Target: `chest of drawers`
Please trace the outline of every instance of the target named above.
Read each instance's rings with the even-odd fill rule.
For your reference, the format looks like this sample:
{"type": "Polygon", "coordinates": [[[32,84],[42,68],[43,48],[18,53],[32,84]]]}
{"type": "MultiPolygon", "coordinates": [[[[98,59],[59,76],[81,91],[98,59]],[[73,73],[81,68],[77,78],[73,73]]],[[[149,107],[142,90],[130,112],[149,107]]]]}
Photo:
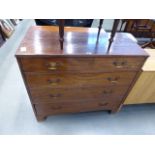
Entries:
{"type": "Polygon", "coordinates": [[[96,41],[97,29],[79,28],[66,28],[64,39],[65,39],[63,52],[61,49],[60,51],[59,42],[58,31],[57,27],[31,27],[21,43],[17,51],[16,56],[25,84],[28,93],[31,101],[34,112],[38,121],[42,120],[46,117],[50,115],[68,113],[104,110],[108,110],[114,112],[118,111],[121,107],[124,100],[136,79],[140,75],[141,68],[147,57],[147,54],[132,40],[134,39],[130,34],[122,33],[118,33],[116,36],[109,52],[107,52],[109,33],[101,32],[100,38],[98,44],[96,41]]]}

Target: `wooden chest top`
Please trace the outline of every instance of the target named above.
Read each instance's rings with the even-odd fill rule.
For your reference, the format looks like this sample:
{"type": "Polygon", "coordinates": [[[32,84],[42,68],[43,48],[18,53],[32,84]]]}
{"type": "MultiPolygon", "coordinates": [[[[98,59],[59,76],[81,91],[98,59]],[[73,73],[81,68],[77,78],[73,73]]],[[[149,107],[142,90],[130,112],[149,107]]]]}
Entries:
{"type": "Polygon", "coordinates": [[[72,56],[70,57],[77,56],[105,56],[103,57],[110,56],[148,56],[146,52],[137,44],[136,40],[131,34],[127,33],[117,33],[115,37],[109,52],[107,52],[108,45],[110,36],[110,33],[106,33],[103,29],[100,35],[99,41],[97,44],[97,35],[98,29],[96,28],[85,28],[67,27],[65,28],[64,41],[64,48],[62,51],[60,48],[59,40],[58,27],[54,26],[32,26],[34,27],[30,27],[19,47],[16,54],[17,57],[24,56],[72,56]]]}

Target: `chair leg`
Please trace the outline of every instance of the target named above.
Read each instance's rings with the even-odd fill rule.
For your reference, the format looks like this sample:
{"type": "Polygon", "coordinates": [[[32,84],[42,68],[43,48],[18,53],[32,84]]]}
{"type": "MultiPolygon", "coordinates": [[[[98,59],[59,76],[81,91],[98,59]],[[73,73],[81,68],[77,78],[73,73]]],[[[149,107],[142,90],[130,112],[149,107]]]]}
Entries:
{"type": "Polygon", "coordinates": [[[120,30],[118,31],[121,31],[123,26],[124,25],[126,21],[125,22],[122,18],[121,23],[120,30]]]}
{"type": "Polygon", "coordinates": [[[155,46],[153,42],[150,42],[146,43],[140,46],[143,48],[149,47],[153,49],[155,48],[155,46]]]}
{"type": "Polygon", "coordinates": [[[150,47],[150,48],[154,49],[155,47],[153,40],[154,39],[154,35],[153,35],[150,41],[151,42],[144,43],[146,44],[141,45],[142,48],[150,47]]]}
{"type": "Polygon", "coordinates": [[[64,26],[65,20],[64,19],[60,19],[59,22],[59,35],[60,39],[59,37],[60,45],[61,50],[63,50],[64,34],[64,26]]]}
{"type": "Polygon", "coordinates": [[[103,24],[104,19],[100,19],[99,24],[97,37],[97,42],[98,42],[100,34],[101,29],[103,24]]]}
{"type": "Polygon", "coordinates": [[[112,30],[111,35],[109,40],[108,51],[109,52],[111,45],[113,41],[113,39],[116,33],[119,23],[120,19],[115,19],[114,22],[112,30]]]}

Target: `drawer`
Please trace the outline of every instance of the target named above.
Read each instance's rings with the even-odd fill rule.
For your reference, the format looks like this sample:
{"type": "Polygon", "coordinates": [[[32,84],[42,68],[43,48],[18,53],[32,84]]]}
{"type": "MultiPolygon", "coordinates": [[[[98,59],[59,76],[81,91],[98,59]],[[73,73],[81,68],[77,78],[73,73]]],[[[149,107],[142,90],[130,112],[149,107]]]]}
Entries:
{"type": "Polygon", "coordinates": [[[54,89],[50,88],[44,89],[40,89],[32,90],[30,91],[33,99],[33,104],[44,104],[61,103],[66,101],[71,102],[76,100],[76,101],[92,99],[96,99],[96,98],[109,100],[113,100],[114,97],[116,101],[117,100],[121,100],[128,88],[128,86],[122,86],[118,87],[97,87],[87,88],[83,88],[59,89],[54,89]]]}
{"type": "Polygon", "coordinates": [[[50,73],[61,72],[75,72],[86,73],[91,72],[99,72],[108,71],[106,72],[113,71],[132,70],[138,70],[141,66],[144,60],[144,58],[142,57],[106,57],[108,58],[102,57],[98,57],[96,58],[92,57],[78,58],[80,57],[72,58],[59,58],[51,58],[47,57],[42,58],[36,57],[25,57],[20,59],[22,64],[22,67],[25,72],[46,72],[50,73]]]}
{"type": "Polygon", "coordinates": [[[109,110],[113,108],[119,104],[121,103],[115,101],[111,102],[109,102],[102,100],[90,100],[88,101],[83,101],[77,102],[75,101],[69,104],[68,103],[64,104],[59,103],[51,105],[45,105],[39,104],[41,105],[35,105],[35,110],[36,108],[37,115],[46,115],[44,116],[51,114],[59,114],[66,113],[83,112],[90,111],[105,110],[109,110]]]}
{"type": "Polygon", "coordinates": [[[93,73],[95,74],[90,73],[86,73],[76,74],[78,73],[72,74],[63,73],[65,74],[60,73],[54,74],[36,74],[26,73],[25,76],[29,86],[32,89],[36,89],[48,87],[55,88],[64,88],[69,87],[67,88],[76,87],[87,87],[104,86],[109,85],[107,86],[118,85],[116,86],[125,85],[130,85],[137,72],[126,72],[108,73],[104,72],[106,73],[93,73]]]}

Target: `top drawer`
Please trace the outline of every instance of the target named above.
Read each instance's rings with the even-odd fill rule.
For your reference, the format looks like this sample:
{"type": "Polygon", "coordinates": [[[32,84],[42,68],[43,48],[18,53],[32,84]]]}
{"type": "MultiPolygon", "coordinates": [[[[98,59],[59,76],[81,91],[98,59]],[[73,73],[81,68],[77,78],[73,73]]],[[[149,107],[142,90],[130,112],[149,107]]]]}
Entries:
{"type": "Polygon", "coordinates": [[[24,58],[20,58],[23,70],[26,72],[60,72],[58,71],[65,72],[75,72],[77,71],[82,73],[83,72],[96,72],[111,71],[130,70],[138,70],[141,66],[142,65],[145,58],[141,57],[98,57],[96,58],[92,57],[78,58],[80,57],[69,58],[61,57],[57,58],[41,57],[43,58],[35,57],[22,57],[24,58]]]}

